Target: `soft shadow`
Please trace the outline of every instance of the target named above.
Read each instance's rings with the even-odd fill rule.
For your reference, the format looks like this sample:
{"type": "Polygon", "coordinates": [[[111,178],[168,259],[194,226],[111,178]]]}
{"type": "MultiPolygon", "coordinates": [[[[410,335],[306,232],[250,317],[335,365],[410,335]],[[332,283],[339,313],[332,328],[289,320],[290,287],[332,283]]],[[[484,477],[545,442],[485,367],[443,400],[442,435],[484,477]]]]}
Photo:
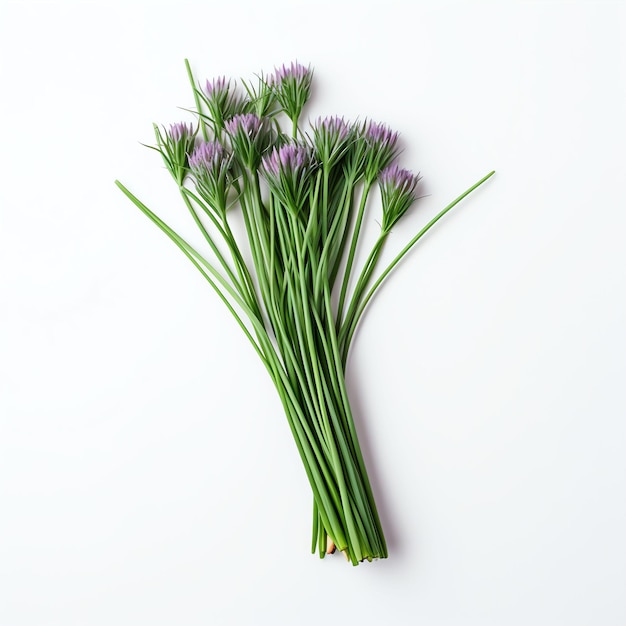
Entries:
{"type": "Polygon", "coordinates": [[[401,551],[402,540],[393,521],[394,516],[387,499],[385,486],[381,479],[375,452],[375,446],[371,441],[369,430],[370,417],[362,401],[362,395],[359,388],[359,381],[352,376],[350,362],[353,357],[349,356],[346,370],[346,385],[360,445],[381,523],[390,555],[401,551]]]}

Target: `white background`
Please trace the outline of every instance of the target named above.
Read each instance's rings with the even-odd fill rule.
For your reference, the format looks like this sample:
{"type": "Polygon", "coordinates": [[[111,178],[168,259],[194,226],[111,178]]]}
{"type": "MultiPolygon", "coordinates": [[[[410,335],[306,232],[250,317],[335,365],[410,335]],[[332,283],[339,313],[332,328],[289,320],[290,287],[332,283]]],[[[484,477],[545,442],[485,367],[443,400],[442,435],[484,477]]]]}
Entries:
{"type": "MultiPolygon", "coordinates": [[[[624,2],[278,2],[45,2],[1,0],[0,7],[1,120],[0,239],[0,625],[9,626],[264,624],[585,625],[621,626],[626,623],[626,514],[625,279],[626,11],[624,2]],[[152,141],[151,124],[192,119],[181,108],[193,106],[182,59],[187,56],[198,77],[246,76],[295,59],[315,66],[315,94],[306,115],[338,114],[384,120],[403,134],[403,165],[422,172],[425,197],[389,238],[388,259],[441,207],[493,168],[498,174],[436,226],[386,284],[359,327],[349,365],[350,392],[390,549],[390,559],[353,568],[339,555],[322,561],[310,555],[311,495],[276,394],[261,364],[222,305],[186,259],[113,185],[117,177],[193,241],[200,241],[157,155],[138,144],[152,141]]],[[[378,215],[374,204],[366,220],[373,236],[378,215]]]]}

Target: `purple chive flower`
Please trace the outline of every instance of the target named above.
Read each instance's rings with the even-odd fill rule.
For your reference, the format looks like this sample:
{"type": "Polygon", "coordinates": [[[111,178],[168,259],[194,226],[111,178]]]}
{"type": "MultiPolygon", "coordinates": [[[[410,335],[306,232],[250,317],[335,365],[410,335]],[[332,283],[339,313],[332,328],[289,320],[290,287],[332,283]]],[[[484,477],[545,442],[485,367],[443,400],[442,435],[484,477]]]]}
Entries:
{"type": "Polygon", "coordinates": [[[365,173],[366,178],[370,183],[374,181],[379,172],[389,165],[397,153],[397,149],[398,133],[393,131],[384,124],[370,121],[365,128],[363,135],[366,144],[365,173]]]}
{"type": "Polygon", "coordinates": [[[312,71],[310,67],[306,67],[296,62],[288,66],[283,65],[282,67],[276,69],[271,81],[275,91],[277,99],[282,109],[292,121],[295,125],[299,117],[303,107],[309,97],[312,78],[312,71]]]}
{"type": "Polygon", "coordinates": [[[279,148],[275,148],[270,154],[263,158],[263,167],[269,176],[279,177],[283,174],[296,174],[311,164],[311,155],[310,151],[306,146],[298,144],[285,144],[279,148]]]}
{"type": "Polygon", "coordinates": [[[414,174],[409,170],[400,168],[395,162],[381,171],[379,178],[379,184],[381,191],[383,218],[382,228],[383,232],[388,232],[406,212],[416,199],[416,189],[417,185],[420,180],[420,176],[414,174]]]}
{"type": "Polygon", "coordinates": [[[250,113],[246,114],[239,114],[230,119],[225,125],[226,129],[232,137],[241,132],[250,137],[254,137],[259,132],[261,125],[261,120],[257,115],[250,113]]]}
{"type": "Polygon", "coordinates": [[[337,116],[330,116],[332,117],[318,118],[315,130],[318,132],[323,132],[338,140],[342,140],[347,137],[350,131],[350,126],[346,123],[344,119],[337,116]]]}
{"type": "Polygon", "coordinates": [[[205,87],[205,92],[208,98],[213,99],[218,98],[225,93],[227,93],[230,86],[230,80],[227,81],[225,76],[221,76],[212,80],[207,80],[205,87]]]}
{"type": "Polygon", "coordinates": [[[193,128],[192,124],[176,123],[177,124],[170,125],[169,136],[172,141],[176,143],[187,139],[193,135],[193,128]]]}
{"type": "Polygon", "coordinates": [[[393,131],[386,125],[382,123],[377,123],[370,121],[367,126],[365,132],[365,138],[372,144],[376,146],[387,146],[392,148],[396,145],[398,138],[398,133],[393,131]]]}
{"type": "Polygon", "coordinates": [[[213,124],[214,130],[219,131],[224,128],[224,122],[239,113],[241,113],[246,101],[237,93],[236,87],[231,87],[231,80],[222,76],[211,80],[207,80],[204,91],[201,95],[208,110],[208,116],[213,124]]]}
{"type": "Polygon", "coordinates": [[[190,168],[196,172],[204,170],[208,171],[212,171],[219,167],[223,164],[225,157],[224,147],[218,142],[214,141],[204,142],[198,145],[190,157],[189,162],[190,168]]]}
{"type": "Polygon", "coordinates": [[[259,118],[256,114],[248,113],[236,115],[227,122],[226,121],[225,127],[229,135],[233,151],[239,162],[251,170],[255,170],[258,168],[262,153],[266,150],[271,139],[271,129],[266,119],[259,118]]]}
{"type": "Polygon", "coordinates": [[[304,206],[309,191],[308,178],[313,170],[315,162],[310,148],[302,144],[290,143],[274,149],[263,158],[261,170],[270,188],[277,196],[285,206],[295,211],[299,210],[304,206]]]}
{"type": "Polygon", "coordinates": [[[313,143],[315,147],[318,158],[328,166],[333,165],[345,153],[351,132],[351,127],[343,120],[345,119],[335,116],[318,119],[313,127],[313,143]]]}
{"type": "Polygon", "coordinates": [[[193,149],[195,141],[195,133],[192,124],[181,123],[171,124],[168,131],[165,127],[159,127],[154,124],[154,130],[157,142],[157,149],[161,154],[167,168],[179,185],[182,184],[186,176],[188,167],[188,155],[193,149]]]}
{"type": "Polygon", "coordinates": [[[230,183],[229,178],[231,159],[222,145],[216,141],[210,141],[199,144],[189,158],[189,164],[198,193],[207,203],[210,208],[216,211],[218,215],[223,216],[226,210],[226,200],[230,183]]]}
{"type": "Polygon", "coordinates": [[[400,168],[398,164],[394,163],[383,170],[380,175],[379,179],[381,186],[385,186],[400,193],[413,193],[419,180],[419,176],[414,175],[410,170],[400,168]]]}
{"type": "Polygon", "coordinates": [[[273,77],[273,83],[277,85],[288,79],[293,79],[299,82],[302,82],[311,76],[311,69],[302,65],[296,61],[291,63],[289,67],[283,64],[281,68],[276,68],[273,77]]]}

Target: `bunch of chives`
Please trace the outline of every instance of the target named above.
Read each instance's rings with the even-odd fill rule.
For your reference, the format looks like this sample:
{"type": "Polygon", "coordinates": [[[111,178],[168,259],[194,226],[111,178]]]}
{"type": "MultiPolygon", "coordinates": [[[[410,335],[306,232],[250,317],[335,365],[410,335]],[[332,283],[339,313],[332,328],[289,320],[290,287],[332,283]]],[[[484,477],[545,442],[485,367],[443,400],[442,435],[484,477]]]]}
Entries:
{"type": "Polygon", "coordinates": [[[484,177],[434,217],[375,278],[379,259],[389,232],[416,200],[419,177],[396,164],[398,135],[385,125],[372,122],[350,123],[339,117],[320,118],[305,131],[300,126],[301,112],[311,93],[312,70],[295,62],[267,76],[260,75],[256,83],[242,81],[243,89],[223,77],[197,85],[185,61],[197,108],[195,125],[180,123],[155,130],[157,149],[179,189],[182,200],[211,251],[210,260],[168,226],[121,183],[115,182],[125,195],[167,235],[194,264],[228,308],[263,363],[278,392],[313,493],[313,527],[312,550],[322,557],[338,548],[355,565],[364,560],[387,557],[387,547],[359,443],[345,383],[345,368],[351,341],[364,309],[389,273],[424,234],[449,210],[494,173],[484,177]],[[380,234],[361,268],[354,267],[364,219],[373,186],[379,185],[382,210],[380,234]],[[229,222],[231,211],[242,211],[247,241],[237,241],[229,222]],[[285,117],[290,123],[287,133],[280,126],[285,117]]]}

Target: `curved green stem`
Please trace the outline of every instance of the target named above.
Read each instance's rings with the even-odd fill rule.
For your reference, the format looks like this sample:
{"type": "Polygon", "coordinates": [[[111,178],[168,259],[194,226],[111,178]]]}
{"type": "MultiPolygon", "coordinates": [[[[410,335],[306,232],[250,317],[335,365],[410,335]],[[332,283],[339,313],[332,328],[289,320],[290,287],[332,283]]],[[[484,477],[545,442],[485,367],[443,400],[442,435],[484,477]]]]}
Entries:
{"type": "Polygon", "coordinates": [[[203,200],[186,187],[181,187],[182,192],[200,206],[212,222],[216,229],[223,239],[229,249],[239,277],[247,303],[256,311],[260,320],[262,318],[260,307],[252,279],[250,273],[228,223],[225,208],[221,212],[222,221],[218,220],[215,214],[203,200]]]}
{"type": "Polygon", "coordinates": [[[244,287],[239,281],[219,250],[200,219],[199,218],[196,211],[190,201],[185,192],[186,191],[184,187],[180,186],[180,193],[196,224],[227,275],[238,292],[241,296],[247,299],[247,295],[245,292],[244,287]]]}
{"type": "Polygon", "coordinates": [[[195,103],[198,114],[199,122],[203,138],[206,141],[208,141],[208,135],[205,122],[204,117],[201,110],[201,104],[197,89],[191,69],[188,59],[185,59],[184,61],[187,72],[188,77],[193,91],[195,103]]]}
{"type": "Polygon", "coordinates": [[[342,283],[337,313],[337,323],[340,325],[346,296],[357,246],[368,196],[371,188],[371,182],[365,181],[362,193],[356,221],[353,233],[346,266],[342,283]]]}
{"type": "Polygon", "coordinates": [[[342,333],[346,335],[343,344],[343,361],[345,365],[351,340],[360,319],[369,302],[381,284],[389,274],[421,238],[428,231],[448,212],[458,204],[463,199],[496,173],[492,171],[477,182],[455,199],[439,213],[422,229],[415,236],[401,251],[383,272],[373,285],[356,311],[353,319],[350,323],[349,327],[342,327],[342,333]]]}
{"type": "MultiPolygon", "coordinates": [[[[124,186],[120,181],[116,180],[115,183],[121,191],[175,243],[206,279],[230,311],[268,370],[274,379],[270,369],[268,356],[261,349],[223,292],[209,274],[204,270],[203,266],[212,274],[233,299],[237,302],[250,318],[252,313],[239,296],[217,270],[183,239],[179,236],[124,186]]],[[[264,333],[264,328],[259,329],[256,323],[257,329],[264,333]]]]}

